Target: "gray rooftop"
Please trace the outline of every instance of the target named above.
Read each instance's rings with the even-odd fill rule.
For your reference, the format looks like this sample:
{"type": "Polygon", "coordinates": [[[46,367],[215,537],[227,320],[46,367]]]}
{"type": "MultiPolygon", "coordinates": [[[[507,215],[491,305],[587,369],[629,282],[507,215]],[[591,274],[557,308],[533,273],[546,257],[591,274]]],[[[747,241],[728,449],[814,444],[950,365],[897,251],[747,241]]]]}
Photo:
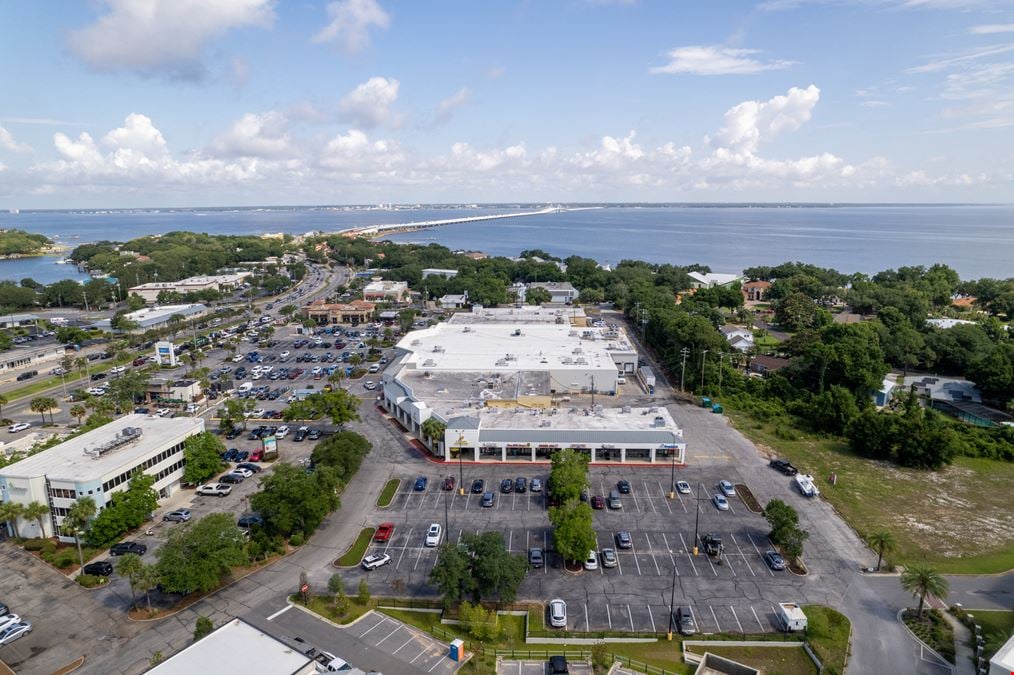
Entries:
{"type": "Polygon", "coordinates": [[[205,430],[203,418],[163,418],[138,414],[129,414],[115,420],[106,425],[66,441],[54,447],[24,459],[0,470],[0,476],[11,478],[23,478],[47,476],[51,479],[74,481],[97,480],[121,467],[129,467],[137,464],[140,459],[167,445],[167,441],[205,430]],[[119,437],[127,427],[140,429],[140,436],[129,442],[98,457],[85,452],[95,450],[119,437]]]}

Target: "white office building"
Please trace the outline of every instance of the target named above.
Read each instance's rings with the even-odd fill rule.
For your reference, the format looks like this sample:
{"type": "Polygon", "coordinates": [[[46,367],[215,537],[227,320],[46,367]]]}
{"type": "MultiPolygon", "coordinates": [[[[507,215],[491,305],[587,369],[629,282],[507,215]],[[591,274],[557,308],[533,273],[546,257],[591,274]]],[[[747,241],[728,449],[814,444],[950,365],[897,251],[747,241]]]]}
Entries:
{"type": "Polygon", "coordinates": [[[128,293],[138,295],[150,304],[156,302],[159,294],[163,292],[186,294],[209,290],[228,292],[240,288],[253,273],[245,271],[236,273],[206,276],[197,276],[171,282],[154,282],[138,285],[130,288],[128,293]]]}
{"type": "Polygon", "coordinates": [[[448,279],[456,277],[459,273],[459,271],[455,269],[431,268],[422,269],[422,278],[424,279],[431,276],[439,276],[448,279]]]}
{"type": "MultiPolygon", "coordinates": [[[[67,511],[79,497],[91,496],[101,510],[114,494],[127,488],[129,480],[137,470],[155,477],[154,488],[162,499],[169,496],[177,489],[183,474],[184,461],[183,448],[185,439],[204,431],[204,420],[200,418],[164,418],[131,414],[0,469],[0,497],[2,501],[25,504],[36,502],[47,504],[51,509],[40,534],[38,523],[21,519],[17,523],[17,533],[25,537],[49,537],[60,534],[59,528],[67,511]]],[[[71,542],[71,537],[60,537],[71,542]]]]}
{"type": "Polygon", "coordinates": [[[446,460],[491,461],[545,461],[557,450],[572,447],[597,462],[684,462],[685,448],[681,430],[664,406],[632,407],[615,404],[619,374],[636,370],[637,354],[621,328],[614,327],[587,327],[573,310],[524,307],[458,313],[449,321],[407,334],[398,344],[399,356],[382,377],[385,408],[408,430],[424,441],[423,424],[432,417],[446,426],[444,437],[431,445],[430,452],[446,460]]]}

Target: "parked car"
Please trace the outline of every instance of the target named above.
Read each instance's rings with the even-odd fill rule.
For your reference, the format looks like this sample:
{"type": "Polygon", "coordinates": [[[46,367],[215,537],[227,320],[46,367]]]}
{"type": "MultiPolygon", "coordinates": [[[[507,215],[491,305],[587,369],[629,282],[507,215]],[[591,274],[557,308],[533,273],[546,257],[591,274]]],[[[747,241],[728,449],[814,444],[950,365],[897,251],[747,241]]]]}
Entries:
{"type": "Polygon", "coordinates": [[[362,562],[362,567],[367,570],[374,570],[390,563],[392,560],[391,556],[387,554],[373,554],[365,557],[362,562]]]}
{"type": "Polygon", "coordinates": [[[538,493],[542,491],[543,484],[540,478],[536,477],[531,479],[530,486],[530,490],[534,493],[538,493]]]}
{"type": "Polygon", "coordinates": [[[5,612],[0,618],[0,632],[10,626],[21,622],[22,620],[19,615],[5,612]]]}
{"type": "Polygon", "coordinates": [[[113,565],[108,561],[98,561],[96,562],[88,563],[83,568],[83,573],[91,575],[108,577],[114,572],[113,565]]]}
{"type": "Polygon", "coordinates": [[[618,548],[623,549],[632,549],[632,538],[630,532],[626,531],[621,531],[616,533],[615,538],[618,548]]]}
{"type": "Polygon", "coordinates": [[[31,424],[27,422],[22,422],[20,423],[16,423],[9,426],[8,431],[10,433],[18,433],[25,430],[29,429],[31,426],[31,424]]]}
{"type": "Polygon", "coordinates": [[[792,465],[789,461],[781,459],[773,459],[769,462],[769,466],[777,470],[787,476],[793,476],[798,473],[798,469],[792,465]]]}
{"type": "Polygon", "coordinates": [[[677,481],[675,487],[678,492],[682,494],[692,494],[692,489],[690,485],[687,481],[681,480],[677,481]]]}
{"type": "Polygon", "coordinates": [[[610,491],[607,503],[608,508],[615,510],[622,509],[622,502],[620,498],[619,491],[614,489],[610,491]]]}
{"type": "Polygon", "coordinates": [[[427,477],[421,476],[415,480],[414,487],[414,491],[425,491],[428,481],[427,477]]]}
{"type": "Polygon", "coordinates": [[[557,628],[565,628],[567,624],[567,608],[564,600],[558,598],[550,601],[549,610],[550,626],[557,628]]]}
{"type": "Polygon", "coordinates": [[[237,465],[236,469],[243,469],[251,472],[255,474],[260,472],[264,470],[256,464],[248,462],[244,462],[237,465]]]}
{"type": "Polygon", "coordinates": [[[233,469],[232,473],[243,476],[245,478],[249,478],[255,473],[249,469],[244,467],[238,466],[233,469]]]}
{"type": "Polygon", "coordinates": [[[605,508],[605,499],[600,495],[594,495],[591,499],[591,505],[592,509],[597,510],[601,510],[605,508]]]}
{"type": "Polygon", "coordinates": [[[601,552],[601,561],[604,568],[615,568],[618,564],[618,557],[616,551],[611,548],[604,548],[601,552]]]}
{"type": "Polygon", "coordinates": [[[241,528],[249,528],[255,526],[262,526],[264,523],[263,517],[256,513],[252,513],[248,514],[245,514],[239,517],[237,521],[237,526],[241,528]]]}
{"type": "Polygon", "coordinates": [[[599,568],[598,561],[598,556],[596,551],[590,550],[586,559],[584,562],[584,569],[590,571],[596,570],[599,568]]]}
{"type": "Polygon", "coordinates": [[[515,481],[514,488],[515,492],[520,493],[525,493],[527,490],[527,479],[524,477],[517,477],[515,481]]]}
{"type": "Polygon", "coordinates": [[[16,381],[24,381],[32,378],[37,375],[37,371],[31,370],[33,371],[28,371],[20,374],[16,377],[16,381]]]}
{"type": "Polygon", "coordinates": [[[211,483],[197,487],[196,494],[210,496],[224,497],[231,493],[232,487],[228,485],[220,483],[211,483]]]}
{"type": "Polygon", "coordinates": [[[311,429],[306,436],[307,440],[315,441],[320,439],[322,435],[321,431],[317,429],[311,429]]]}
{"type": "Polygon", "coordinates": [[[684,635],[694,635],[697,631],[697,626],[692,612],[689,607],[682,606],[677,608],[675,620],[679,632],[684,635]]]}
{"type": "Polygon", "coordinates": [[[528,561],[530,566],[537,569],[543,567],[544,563],[544,555],[542,549],[537,547],[533,548],[530,548],[528,552],[528,561]]]}
{"type": "Polygon", "coordinates": [[[9,626],[0,633],[0,645],[6,645],[28,634],[32,631],[32,623],[25,621],[9,626]]]}
{"type": "Polygon", "coordinates": [[[715,494],[712,499],[713,502],[716,508],[721,511],[725,511],[729,510],[729,505],[728,501],[724,495],[720,494],[715,494]]]}
{"type": "Polygon", "coordinates": [[[164,514],[163,519],[164,522],[188,522],[192,517],[192,512],[188,509],[183,508],[181,509],[177,509],[168,513],[164,514]]]}
{"type": "Polygon", "coordinates": [[[722,480],[718,482],[718,487],[725,497],[732,497],[736,495],[736,491],[732,483],[726,480],[722,480]]]}
{"type": "Polygon", "coordinates": [[[240,484],[245,480],[245,476],[237,473],[227,473],[219,478],[219,483],[234,484],[240,484]]]}
{"type": "Polygon", "coordinates": [[[784,559],[777,551],[769,549],[763,554],[763,558],[766,564],[774,571],[781,571],[786,569],[786,563],[784,559]]]}
{"type": "Polygon", "coordinates": [[[628,480],[619,480],[617,483],[617,488],[621,494],[631,494],[631,486],[628,480]]]}
{"type": "Polygon", "coordinates": [[[393,534],[395,527],[393,523],[389,522],[384,522],[379,525],[373,537],[373,541],[379,543],[387,542],[393,534]]]}
{"type": "Polygon", "coordinates": [[[449,491],[454,489],[456,484],[456,478],[453,476],[447,476],[443,481],[442,486],[442,490],[449,491]]]}
{"type": "Polygon", "coordinates": [[[110,549],[110,554],[114,556],[124,555],[130,553],[138,555],[143,555],[147,550],[147,546],[144,544],[136,542],[121,542],[114,545],[110,549]]]}
{"type": "Polygon", "coordinates": [[[510,478],[506,478],[501,481],[500,490],[502,494],[508,494],[513,492],[513,482],[510,478]]]}
{"type": "Polygon", "coordinates": [[[439,545],[441,537],[442,529],[438,523],[432,523],[430,526],[425,537],[425,547],[435,547],[439,545]]]}
{"type": "Polygon", "coordinates": [[[492,491],[488,491],[483,494],[481,501],[481,507],[486,508],[493,507],[494,503],[494,494],[492,491]]]}
{"type": "Polygon", "coordinates": [[[481,494],[484,490],[484,479],[477,479],[473,481],[471,488],[471,493],[476,494],[481,494]]]}
{"type": "Polygon", "coordinates": [[[554,655],[549,658],[547,665],[549,675],[569,675],[569,668],[566,656],[560,655],[554,655]]]}

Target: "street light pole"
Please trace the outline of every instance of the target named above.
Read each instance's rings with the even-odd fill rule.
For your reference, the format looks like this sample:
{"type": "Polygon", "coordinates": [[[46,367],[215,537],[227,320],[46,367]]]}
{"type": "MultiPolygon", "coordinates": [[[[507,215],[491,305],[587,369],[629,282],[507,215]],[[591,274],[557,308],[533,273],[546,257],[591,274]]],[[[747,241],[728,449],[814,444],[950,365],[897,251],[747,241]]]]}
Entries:
{"type": "Polygon", "coordinates": [[[674,567],[673,571],[671,591],[670,602],[669,608],[670,608],[669,616],[668,637],[669,642],[673,639],[674,609],[674,599],[676,580],[676,568],[675,557],[672,551],[670,551],[671,561],[674,567]]]}
{"type": "MultiPolygon", "coordinates": [[[[675,447],[673,447],[669,450],[671,458],[671,473],[669,497],[671,500],[675,498],[675,485],[674,481],[675,473],[675,447]]],[[[675,443],[672,445],[675,446],[675,443]]]]}
{"type": "Polygon", "coordinates": [[[448,501],[449,491],[445,493],[445,500],[444,498],[445,506],[445,529],[444,527],[445,536],[449,536],[449,506],[448,501]]]}
{"type": "Polygon", "coordinates": [[[709,350],[705,349],[702,354],[701,377],[701,394],[703,397],[704,393],[705,371],[705,357],[709,350]]]}
{"type": "Polygon", "coordinates": [[[698,489],[695,498],[696,513],[695,516],[695,529],[693,553],[696,557],[699,553],[699,549],[698,545],[699,541],[699,518],[701,510],[700,505],[700,490],[701,484],[699,483],[698,489]]]}
{"type": "Polygon", "coordinates": [[[459,460],[459,495],[464,497],[465,491],[463,477],[463,467],[462,448],[464,439],[463,434],[459,434],[459,438],[457,443],[459,460]]]}
{"type": "Polygon", "coordinates": [[[682,358],[681,378],[680,383],[680,388],[681,392],[685,392],[684,379],[685,381],[685,371],[686,361],[691,349],[687,347],[683,347],[680,351],[682,358]]]}

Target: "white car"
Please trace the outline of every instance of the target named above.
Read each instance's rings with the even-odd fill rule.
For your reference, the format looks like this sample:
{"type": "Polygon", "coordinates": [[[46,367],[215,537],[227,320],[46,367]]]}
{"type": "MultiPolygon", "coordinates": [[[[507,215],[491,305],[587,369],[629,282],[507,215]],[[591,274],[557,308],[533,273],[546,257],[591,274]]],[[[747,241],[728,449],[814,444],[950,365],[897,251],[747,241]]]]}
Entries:
{"type": "Polygon", "coordinates": [[[24,636],[32,631],[32,626],[30,622],[25,621],[19,623],[13,624],[0,631],[0,646],[8,644],[24,636]]]}
{"type": "Polygon", "coordinates": [[[18,614],[10,613],[0,617],[0,631],[7,628],[11,625],[22,622],[18,614]]]}
{"type": "Polygon", "coordinates": [[[290,430],[287,425],[282,425],[276,430],[275,435],[276,439],[280,439],[285,438],[288,434],[290,430]]]}
{"type": "Polygon", "coordinates": [[[590,550],[588,556],[584,562],[584,569],[589,571],[593,570],[597,570],[599,568],[598,557],[596,550],[590,550]]]}
{"type": "Polygon", "coordinates": [[[240,354],[237,354],[232,357],[232,362],[236,363],[240,362],[244,360],[244,356],[240,354]]]}
{"type": "Polygon", "coordinates": [[[567,610],[565,601],[558,598],[550,601],[549,610],[550,625],[555,628],[565,628],[567,624],[567,610]]]}
{"type": "Polygon", "coordinates": [[[110,368],[109,372],[113,374],[118,374],[126,372],[126,367],[122,365],[116,366],[110,368]]]}
{"type": "Polygon", "coordinates": [[[734,487],[732,483],[726,480],[721,480],[718,484],[719,488],[726,497],[732,497],[736,496],[736,492],[734,487]]]}
{"type": "Polygon", "coordinates": [[[231,493],[232,489],[232,486],[220,483],[212,483],[197,487],[196,494],[202,495],[223,497],[231,493]]]}
{"type": "Polygon", "coordinates": [[[279,356],[280,360],[282,360],[286,359],[290,356],[290,352],[287,350],[282,352],[279,356]]]}
{"type": "Polygon", "coordinates": [[[261,368],[261,372],[265,374],[268,374],[272,372],[273,368],[273,366],[268,365],[266,366],[262,366],[261,368]]]}
{"type": "Polygon", "coordinates": [[[100,387],[92,387],[86,390],[88,394],[95,396],[101,396],[105,394],[106,390],[100,387]]]}
{"type": "Polygon", "coordinates": [[[237,467],[232,470],[231,474],[232,473],[242,475],[245,479],[250,477],[255,473],[249,469],[241,467],[237,467]]]}
{"type": "Polygon", "coordinates": [[[364,388],[371,391],[376,389],[376,383],[372,381],[366,381],[364,384],[364,388]]]}
{"type": "Polygon", "coordinates": [[[727,499],[724,495],[720,494],[715,494],[712,499],[713,502],[716,508],[721,511],[729,511],[729,504],[727,499]]]}
{"type": "Polygon", "coordinates": [[[393,560],[389,554],[372,554],[364,558],[362,562],[362,567],[367,570],[373,570],[388,564],[393,560]]]}
{"type": "Polygon", "coordinates": [[[9,426],[8,431],[10,433],[18,433],[25,430],[29,429],[31,427],[31,423],[23,422],[21,423],[16,423],[9,426]]]}
{"type": "Polygon", "coordinates": [[[430,525],[425,538],[425,547],[435,547],[439,545],[441,537],[442,531],[441,525],[437,523],[434,523],[430,525]]]}
{"type": "Polygon", "coordinates": [[[692,490],[690,485],[687,481],[681,480],[676,482],[676,489],[679,493],[684,494],[691,494],[692,490]]]}
{"type": "Polygon", "coordinates": [[[263,378],[264,374],[261,372],[253,372],[252,376],[251,377],[252,380],[259,380],[263,378]]]}
{"type": "Polygon", "coordinates": [[[266,414],[266,410],[262,408],[256,408],[245,415],[249,418],[255,418],[260,419],[266,414]]]}
{"type": "Polygon", "coordinates": [[[156,411],[156,416],[161,417],[166,417],[172,414],[171,409],[167,408],[161,408],[156,411]]]}

